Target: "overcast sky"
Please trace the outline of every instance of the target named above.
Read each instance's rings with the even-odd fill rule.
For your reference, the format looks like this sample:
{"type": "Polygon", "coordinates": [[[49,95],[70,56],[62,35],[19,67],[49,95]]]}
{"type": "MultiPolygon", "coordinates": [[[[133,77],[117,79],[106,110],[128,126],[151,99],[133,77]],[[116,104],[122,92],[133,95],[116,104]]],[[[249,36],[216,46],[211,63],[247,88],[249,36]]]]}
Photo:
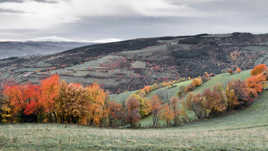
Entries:
{"type": "Polygon", "coordinates": [[[173,36],[206,33],[220,33],[241,32],[268,33],[268,0],[0,0],[0,40],[27,40],[35,39],[39,40],[48,39],[94,41],[111,41],[145,37],[166,36],[173,36]]]}

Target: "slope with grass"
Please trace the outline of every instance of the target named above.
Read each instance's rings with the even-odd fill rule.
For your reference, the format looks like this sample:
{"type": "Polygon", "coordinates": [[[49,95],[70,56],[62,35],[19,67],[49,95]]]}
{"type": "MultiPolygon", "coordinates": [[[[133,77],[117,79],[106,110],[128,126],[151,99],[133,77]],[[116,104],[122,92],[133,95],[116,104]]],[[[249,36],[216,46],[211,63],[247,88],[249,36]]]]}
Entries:
{"type": "MultiPolygon", "coordinates": [[[[0,125],[0,150],[26,150],[30,151],[37,150],[120,150],[188,150],[197,151],[206,150],[215,151],[221,150],[236,151],[240,150],[247,151],[258,150],[263,151],[268,150],[268,119],[268,91],[264,91],[249,108],[239,111],[234,111],[223,116],[207,120],[196,122],[179,127],[174,128],[156,129],[102,129],[85,127],[73,125],[41,124],[28,124],[6,125],[0,125]]],[[[209,81],[194,91],[195,94],[206,88],[211,88],[219,82],[225,84],[232,79],[244,79],[250,76],[249,71],[245,71],[234,75],[225,74],[221,74],[214,77],[209,81]]],[[[189,84],[190,80],[177,84],[177,87],[171,88],[162,88],[152,92],[148,97],[154,94],[165,92],[169,94],[168,97],[175,95],[180,86],[189,84]]],[[[119,97],[123,98],[134,92],[127,92],[121,95],[113,96],[114,98],[119,97]]],[[[151,122],[148,118],[141,122],[144,124],[151,122]]]]}
{"type": "Polygon", "coordinates": [[[218,150],[239,151],[237,150],[250,151],[255,150],[264,151],[268,149],[268,100],[268,91],[265,91],[250,108],[221,117],[205,121],[202,121],[176,128],[158,129],[141,129],[137,130],[125,129],[102,129],[92,128],[70,125],[42,124],[29,124],[7,125],[0,125],[0,150],[26,150],[30,151],[39,150],[109,150],[189,150],[196,151],[207,150],[214,151],[218,150]]]}

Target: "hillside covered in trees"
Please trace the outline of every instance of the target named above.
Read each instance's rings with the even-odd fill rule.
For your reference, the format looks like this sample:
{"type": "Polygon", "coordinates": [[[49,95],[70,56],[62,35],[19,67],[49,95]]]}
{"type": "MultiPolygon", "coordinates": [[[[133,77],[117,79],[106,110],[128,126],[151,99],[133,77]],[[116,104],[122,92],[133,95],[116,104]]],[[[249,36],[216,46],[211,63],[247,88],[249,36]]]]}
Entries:
{"type": "Polygon", "coordinates": [[[128,90],[135,90],[151,84],[166,81],[176,80],[182,77],[197,77],[205,72],[218,74],[237,67],[239,67],[243,70],[251,68],[258,64],[267,63],[268,51],[268,34],[257,35],[246,33],[233,33],[231,34],[214,35],[204,34],[191,36],[169,37],[151,38],[137,39],[111,43],[93,45],[74,49],[60,53],[47,56],[25,57],[0,60],[0,80],[3,81],[8,79],[21,83],[29,81],[36,83],[40,80],[45,78],[53,74],[59,74],[61,78],[68,82],[79,83],[86,85],[96,82],[112,93],[119,93],[128,90]]]}

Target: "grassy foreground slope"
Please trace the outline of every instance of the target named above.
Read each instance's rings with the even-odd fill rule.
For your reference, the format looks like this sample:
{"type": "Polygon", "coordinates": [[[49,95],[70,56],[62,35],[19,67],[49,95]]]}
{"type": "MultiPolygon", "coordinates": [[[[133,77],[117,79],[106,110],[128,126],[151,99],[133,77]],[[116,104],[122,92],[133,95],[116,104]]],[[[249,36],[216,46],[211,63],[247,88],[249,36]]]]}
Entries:
{"type": "MultiPolygon", "coordinates": [[[[139,129],[135,130],[129,129],[104,129],[84,127],[73,125],[41,124],[28,124],[6,125],[0,125],[0,151],[21,150],[33,151],[36,150],[82,150],[139,150],[170,150],[201,151],[205,150],[216,151],[239,151],[237,150],[250,151],[254,150],[263,151],[268,150],[268,91],[265,91],[256,101],[253,105],[246,109],[241,111],[234,112],[224,116],[208,120],[192,123],[183,127],[160,129],[139,129]]],[[[248,73],[244,72],[237,76],[247,75],[248,73]]]]}
{"type": "Polygon", "coordinates": [[[261,151],[268,150],[268,94],[267,90],[258,100],[258,101],[249,108],[239,112],[206,121],[198,122],[183,127],[162,129],[141,129],[137,130],[127,129],[122,130],[118,129],[103,129],[83,127],[71,125],[41,124],[0,125],[0,150],[26,150],[30,151],[37,150],[117,150],[201,150],[209,150],[213,151],[223,150],[234,151],[241,150],[248,151],[257,150],[261,151]]]}

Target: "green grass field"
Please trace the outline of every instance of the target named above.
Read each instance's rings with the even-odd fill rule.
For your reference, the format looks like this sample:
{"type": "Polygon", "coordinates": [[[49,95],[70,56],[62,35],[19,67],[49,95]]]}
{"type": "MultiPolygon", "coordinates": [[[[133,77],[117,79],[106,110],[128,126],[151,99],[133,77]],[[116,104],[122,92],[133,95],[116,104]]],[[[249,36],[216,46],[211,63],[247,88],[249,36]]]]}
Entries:
{"type": "MultiPolygon", "coordinates": [[[[108,129],[85,127],[74,125],[40,124],[28,124],[6,125],[0,125],[0,151],[25,150],[25,151],[48,150],[54,151],[59,150],[73,151],[74,150],[88,151],[101,150],[135,150],[139,151],[156,150],[167,151],[171,150],[182,151],[202,151],[206,150],[213,151],[264,151],[268,150],[268,91],[264,91],[262,95],[258,97],[253,105],[246,109],[229,113],[223,116],[207,120],[190,123],[180,127],[156,129],[108,129]]],[[[195,92],[201,92],[204,88],[213,86],[219,82],[226,83],[231,79],[244,79],[249,76],[249,70],[239,74],[231,76],[227,74],[222,74],[215,77],[210,81],[206,83],[201,87],[195,90],[195,92]]],[[[169,89],[162,88],[156,91],[167,91],[171,94],[175,93],[175,88],[169,89]]]]}

